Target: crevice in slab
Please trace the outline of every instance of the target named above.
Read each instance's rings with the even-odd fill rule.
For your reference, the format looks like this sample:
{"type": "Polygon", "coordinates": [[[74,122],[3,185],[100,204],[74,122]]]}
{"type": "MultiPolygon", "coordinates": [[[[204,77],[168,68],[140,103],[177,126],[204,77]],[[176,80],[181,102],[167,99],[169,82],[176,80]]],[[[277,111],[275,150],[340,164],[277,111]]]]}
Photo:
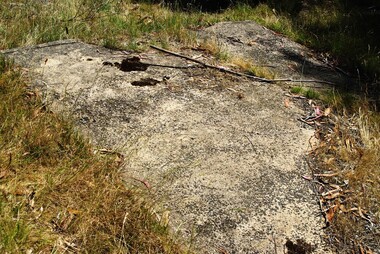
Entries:
{"type": "Polygon", "coordinates": [[[154,86],[156,85],[161,81],[150,78],[142,78],[144,79],[139,79],[141,80],[131,82],[132,87],[133,86],[137,86],[141,87],[146,86],[154,86]]]}
{"type": "Polygon", "coordinates": [[[149,64],[144,63],[140,62],[140,58],[136,56],[132,56],[134,57],[123,59],[121,63],[117,62],[113,63],[109,61],[105,61],[104,60],[103,65],[108,66],[115,66],[124,72],[139,71],[146,71],[149,66],[149,64]]]}

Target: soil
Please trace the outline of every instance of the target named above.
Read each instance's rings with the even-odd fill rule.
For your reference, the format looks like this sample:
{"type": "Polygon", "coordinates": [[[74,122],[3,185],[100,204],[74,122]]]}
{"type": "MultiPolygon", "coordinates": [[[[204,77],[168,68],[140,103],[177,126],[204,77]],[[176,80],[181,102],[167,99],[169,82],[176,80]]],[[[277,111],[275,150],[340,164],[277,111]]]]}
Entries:
{"type": "MultiPolygon", "coordinates": [[[[296,120],[307,113],[291,100],[285,103],[287,91],[277,85],[258,82],[205,68],[180,58],[152,50],[139,54],[112,50],[75,41],[60,41],[28,48],[14,49],[3,52],[28,69],[36,88],[40,89],[52,110],[69,113],[74,116],[80,129],[99,147],[122,152],[126,157],[123,173],[128,184],[143,188],[147,187],[134,179],[140,179],[149,184],[151,193],[158,201],[157,216],[170,214],[170,224],[173,231],[188,239],[199,253],[284,253],[330,253],[329,247],[324,245],[323,218],[309,182],[301,177],[310,173],[303,159],[308,148],[309,140],[314,131],[296,120]]],[[[241,26],[231,23],[225,23],[230,37],[234,35],[233,25],[240,30],[258,28],[257,35],[264,29],[253,22],[241,26]]],[[[283,58],[273,59],[269,49],[265,49],[269,56],[266,63],[284,65],[283,58]]],[[[233,54],[240,46],[242,55],[251,46],[239,43],[230,47],[233,54]]],[[[207,36],[208,30],[213,30],[211,37],[223,23],[205,30],[201,37],[207,36]]],[[[192,56],[200,54],[187,49],[183,54],[192,56]]],[[[314,78],[323,78],[326,73],[322,71],[319,76],[313,73],[314,78]]],[[[250,30],[245,35],[255,38],[255,32],[250,30]]],[[[202,55],[198,60],[209,61],[209,56],[202,55]]],[[[319,69],[323,64],[314,59],[319,69]]],[[[294,76],[301,75],[294,69],[294,76]]]]}

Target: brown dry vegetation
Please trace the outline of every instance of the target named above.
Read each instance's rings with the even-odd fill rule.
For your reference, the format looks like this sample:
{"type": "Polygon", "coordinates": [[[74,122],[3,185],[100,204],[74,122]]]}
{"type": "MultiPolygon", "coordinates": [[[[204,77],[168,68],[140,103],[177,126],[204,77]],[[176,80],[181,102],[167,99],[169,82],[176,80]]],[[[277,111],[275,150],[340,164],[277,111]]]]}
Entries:
{"type": "Polygon", "coordinates": [[[110,153],[106,155],[94,154],[96,150],[75,130],[71,122],[49,111],[42,102],[38,92],[29,89],[22,71],[16,69],[2,58],[0,62],[0,234],[0,253],[24,253],[28,251],[47,253],[79,252],[98,253],[183,253],[176,243],[169,237],[166,225],[160,225],[152,204],[144,194],[133,189],[127,189],[120,176],[118,169],[122,159],[118,153],[110,153]]]}
{"type": "Polygon", "coordinates": [[[380,245],[380,136],[380,128],[378,114],[371,113],[368,109],[359,109],[357,114],[350,115],[346,110],[327,125],[322,125],[317,128],[316,135],[321,142],[311,151],[309,160],[317,183],[317,190],[320,195],[321,208],[326,218],[328,241],[334,245],[339,253],[373,253],[380,245]]]}

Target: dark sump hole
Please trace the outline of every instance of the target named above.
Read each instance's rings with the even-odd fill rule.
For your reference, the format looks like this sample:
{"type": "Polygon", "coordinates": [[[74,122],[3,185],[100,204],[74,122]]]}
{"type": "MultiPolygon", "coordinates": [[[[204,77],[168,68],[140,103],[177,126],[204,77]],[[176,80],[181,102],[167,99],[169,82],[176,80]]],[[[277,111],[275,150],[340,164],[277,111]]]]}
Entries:
{"type": "Polygon", "coordinates": [[[114,64],[113,63],[108,61],[104,61],[103,64],[105,66],[114,66],[114,64]]]}
{"type": "Polygon", "coordinates": [[[316,246],[314,246],[306,242],[302,239],[297,239],[295,243],[289,239],[288,238],[285,245],[288,251],[287,253],[290,254],[311,254],[316,248],[316,246]]]}
{"type": "Polygon", "coordinates": [[[160,82],[161,81],[150,78],[144,78],[138,81],[135,81],[131,82],[132,87],[133,86],[137,86],[141,87],[146,86],[154,86],[160,82]]]}
{"type": "Polygon", "coordinates": [[[124,72],[137,71],[146,71],[149,66],[149,64],[144,63],[140,62],[140,58],[136,56],[134,56],[130,58],[123,59],[121,63],[117,62],[113,63],[108,61],[104,61],[103,64],[103,65],[108,66],[115,66],[124,72]]]}

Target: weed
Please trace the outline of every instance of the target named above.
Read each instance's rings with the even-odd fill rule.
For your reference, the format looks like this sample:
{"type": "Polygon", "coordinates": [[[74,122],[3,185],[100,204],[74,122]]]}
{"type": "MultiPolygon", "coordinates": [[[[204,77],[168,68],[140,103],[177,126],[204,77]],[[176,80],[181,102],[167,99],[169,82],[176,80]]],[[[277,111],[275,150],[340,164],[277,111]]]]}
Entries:
{"type": "Polygon", "coordinates": [[[26,242],[29,235],[29,229],[24,220],[19,218],[19,211],[20,207],[17,206],[11,207],[6,203],[3,196],[0,196],[0,213],[3,217],[0,221],[0,250],[7,252],[12,252],[16,250],[20,250],[26,242]]]}
{"type": "Polygon", "coordinates": [[[353,112],[358,109],[359,106],[361,102],[360,103],[360,98],[351,93],[347,93],[336,91],[338,90],[332,89],[334,90],[328,90],[324,91],[321,95],[321,99],[327,104],[331,107],[340,112],[344,110],[348,110],[351,112],[353,112]]]}
{"type": "Polygon", "coordinates": [[[318,92],[317,93],[314,89],[308,88],[310,89],[306,89],[304,93],[305,97],[309,99],[319,99],[320,96],[318,92]]]}
{"type": "Polygon", "coordinates": [[[295,87],[291,87],[290,92],[294,94],[302,94],[303,90],[303,88],[299,86],[293,86],[295,87]]]}
{"type": "Polygon", "coordinates": [[[306,88],[299,86],[295,86],[290,89],[290,92],[294,94],[298,94],[304,96],[309,99],[319,99],[320,97],[320,93],[311,88],[306,88]]]}

